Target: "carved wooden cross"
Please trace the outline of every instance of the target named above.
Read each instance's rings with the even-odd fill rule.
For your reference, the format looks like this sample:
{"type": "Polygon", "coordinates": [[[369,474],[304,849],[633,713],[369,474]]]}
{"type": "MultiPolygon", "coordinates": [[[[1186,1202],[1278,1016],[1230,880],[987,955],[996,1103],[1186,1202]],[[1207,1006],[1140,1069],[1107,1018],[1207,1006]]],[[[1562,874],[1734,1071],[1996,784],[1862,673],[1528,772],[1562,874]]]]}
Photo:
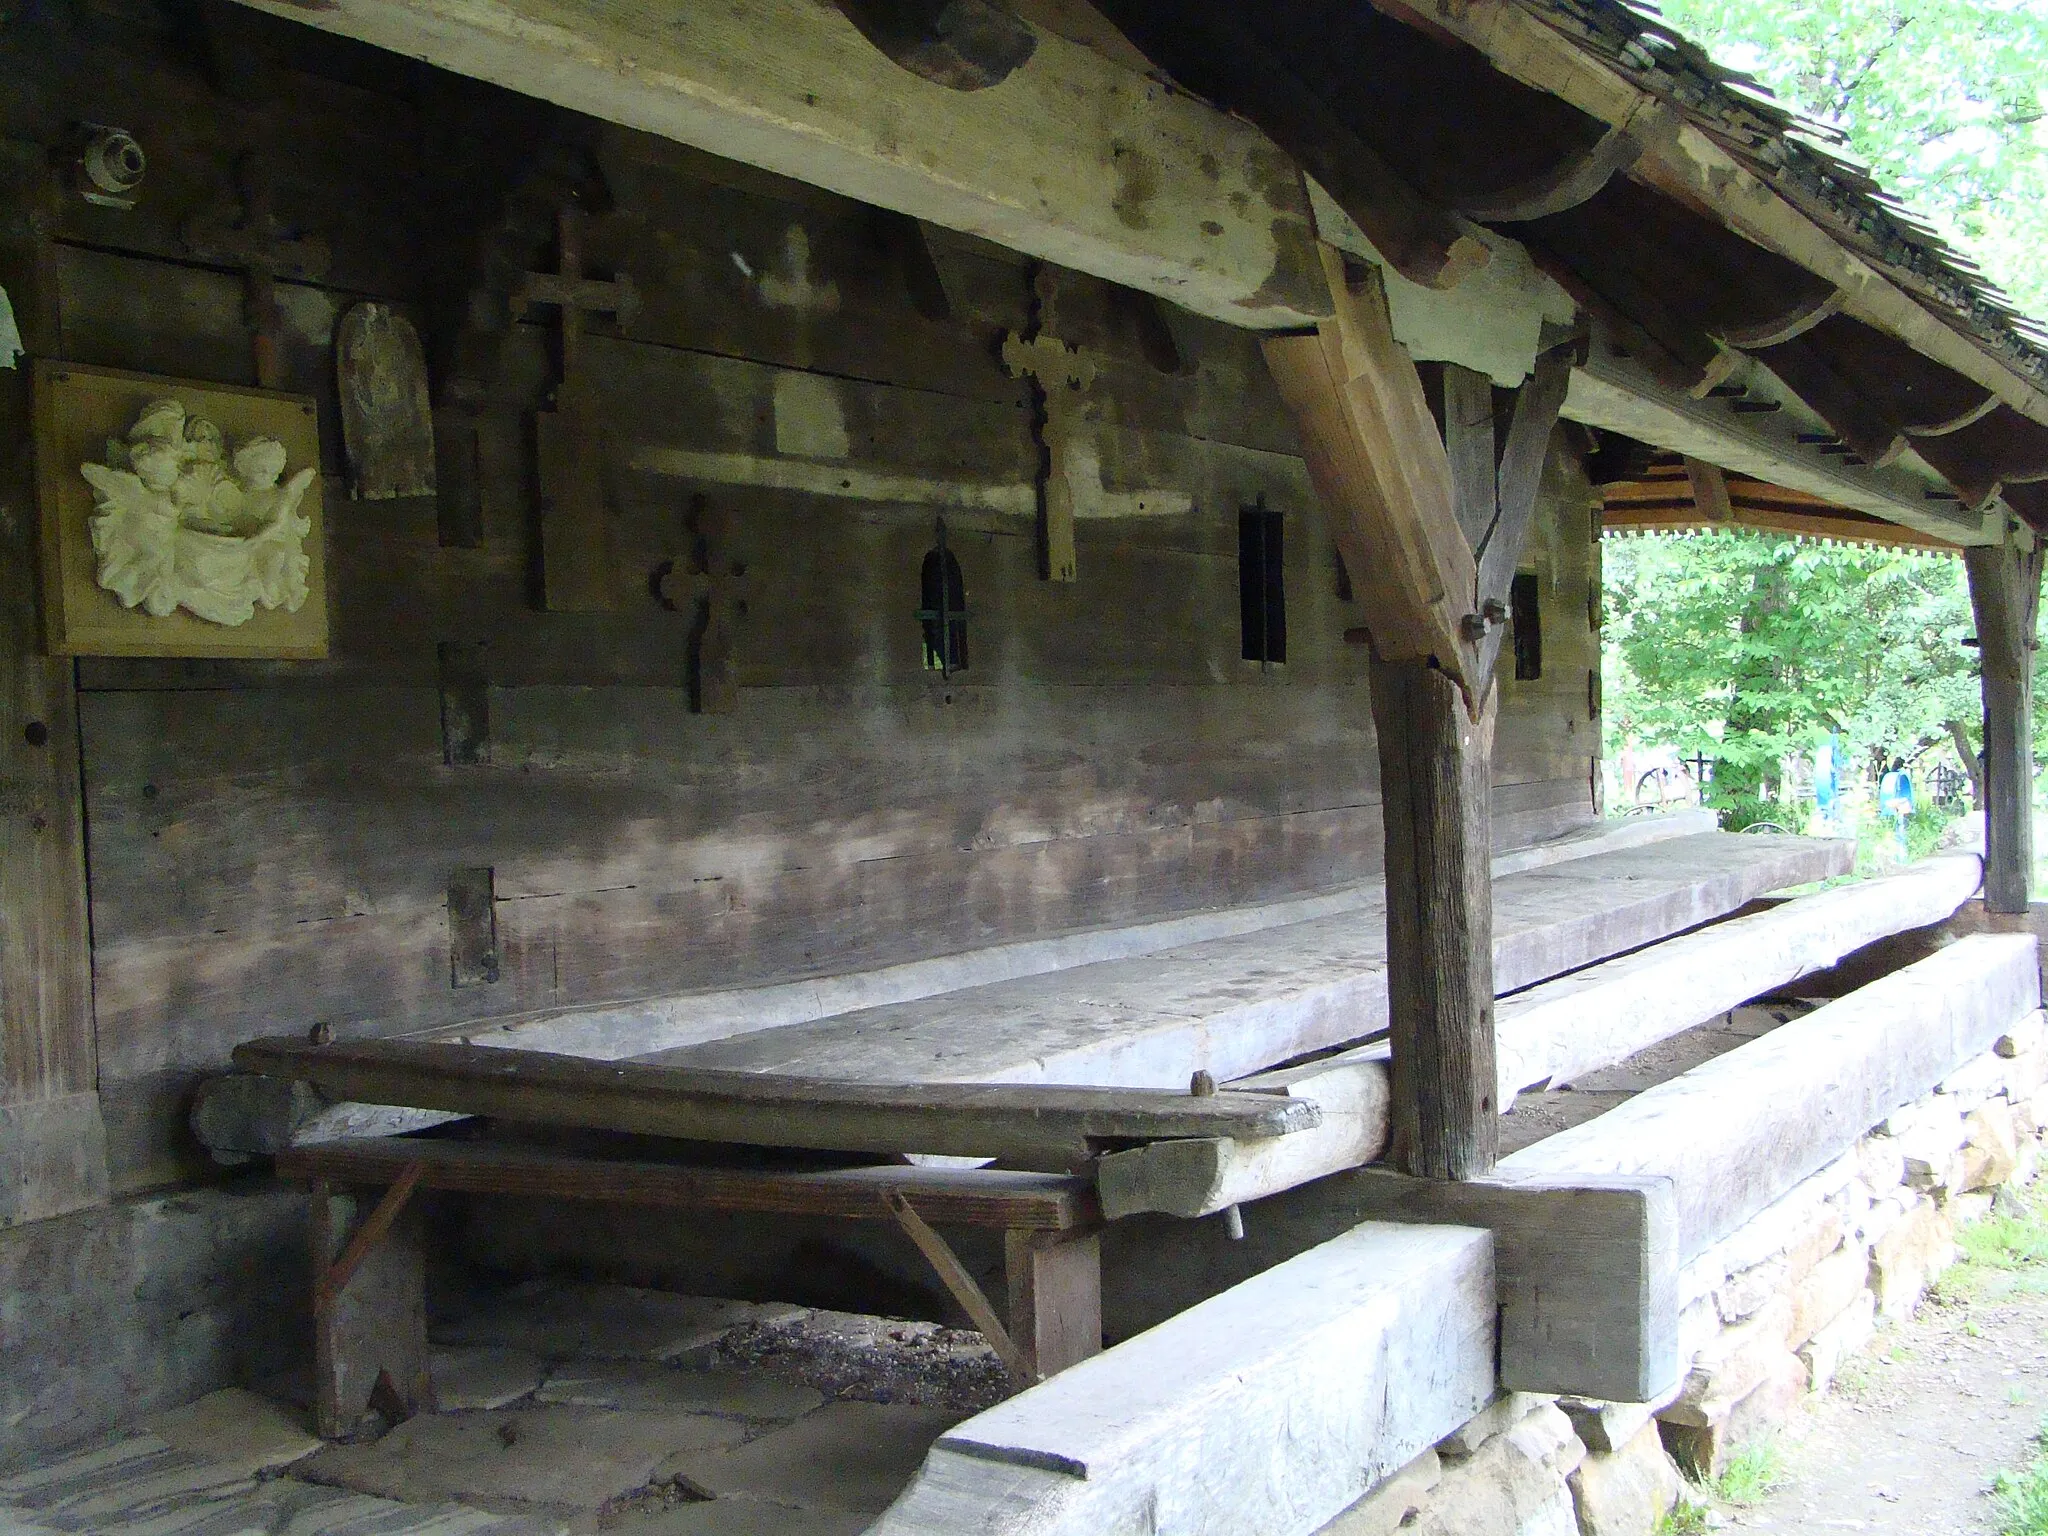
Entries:
{"type": "Polygon", "coordinates": [[[694,610],[689,651],[693,710],[705,714],[731,712],[736,702],[733,648],[735,625],[745,606],[741,592],[746,566],[732,558],[730,550],[731,516],[727,508],[700,496],[693,498],[689,522],[689,552],[682,559],[666,561],[655,573],[654,592],[664,607],[681,613],[687,604],[694,610]]]}
{"type": "Polygon", "coordinates": [[[1047,460],[1041,483],[1041,552],[1043,576],[1048,580],[1070,582],[1076,580],[1075,519],[1081,508],[1101,516],[1171,513],[1192,510],[1192,498],[1187,492],[1168,490],[1114,493],[1104,489],[1100,451],[1086,418],[1086,394],[1101,373],[1101,361],[1091,350],[1070,346],[1050,334],[1057,280],[1051,269],[1042,267],[1034,283],[1037,302],[1035,320],[1029,335],[1010,334],[1003,343],[1001,358],[1012,376],[1031,378],[1043,416],[1038,438],[1047,460]]]}
{"type": "Polygon", "coordinates": [[[628,275],[609,282],[583,277],[582,254],[585,215],[580,208],[566,207],[558,215],[559,272],[526,272],[514,292],[515,302],[553,305],[558,309],[560,376],[551,410],[536,414],[536,446],[541,506],[542,580],[545,606],[552,611],[605,611],[615,606],[611,577],[611,542],[603,479],[603,433],[594,392],[581,366],[584,313],[609,313],[623,320],[637,308],[638,295],[628,275]]]}
{"type": "Polygon", "coordinates": [[[1085,434],[1083,391],[1093,384],[1099,370],[1093,355],[1042,333],[1028,339],[1013,334],[1005,339],[1001,358],[1013,376],[1031,378],[1043,415],[1040,440],[1049,462],[1042,482],[1041,567],[1048,580],[1067,582],[1076,580],[1074,446],[1085,434]]]}
{"type": "Polygon", "coordinates": [[[253,337],[254,369],[259,388],[282,388],[283,376],[279,347],[282,325],[275,285],[280,277],[315,280],[325,275],[330,255],[325,240],[305,233],[288,235],[276,213],[274,168],[263,154],[252,151],[243,157],[237,171],[243,206],[238,220],[218,215],[194,215],[184,227],[185,244],[198,259],[245,270],[245,309],[253,337]]]}

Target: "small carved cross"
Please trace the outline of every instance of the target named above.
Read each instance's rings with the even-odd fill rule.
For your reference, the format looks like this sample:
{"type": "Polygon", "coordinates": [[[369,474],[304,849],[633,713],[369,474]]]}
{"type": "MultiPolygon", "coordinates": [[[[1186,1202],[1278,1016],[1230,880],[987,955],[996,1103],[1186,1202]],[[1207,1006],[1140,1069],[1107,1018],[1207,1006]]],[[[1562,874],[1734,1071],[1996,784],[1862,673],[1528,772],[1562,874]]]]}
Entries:
{"type": "Polygon", "coordinates": [[[1100,368],[1093,355],[1042,333],[1028,339],[1014,334],[1005,339],[1001,356],[1013,376],[1031,378],[1042,415],[1040,439],[1049,461],[1042,485],[1042,554],[1044,574],[1049,580],[1071,582],[1078,576],[1075,543],[1075,487],[1071,452],[1085,434],[1083,393],[1096,379],[1100,368]]]}
{"type": "Polygon", "coordinates": [[[560,373],[552,410],[536,414],[537,464],[541,502],[542,580],[545,605],[553,611],[603,611],[613,607],[611,543],[603,481],[603,441],[598,409],[581,367],[584,313],[610,313],[624,320],[637,308],[638,295],[628,275],[609,282],[583,277],[582,258],[585,215],[580,208],[566,207],[558,215],[559,272],[525,272],[513,296],[516,302],[554,305],[558,308],[560,373]]]}
{"type": "Polygon", "coordinates": [[[217,214],[196,215],[187,221],[183,234],[187,247],[200,260],[245,270],[245,309],[253,335],[254,365],[257,385],[268,390],[282,387],[283,377],[279,348],[282,325],[275,285],[279,277],[315,280],[325,275],[330,254],[325,240],[307,233],[287,234],[276,212],[274,170],[266,156],[252,150],[241,159],[237,175],[242,202],[239,220],[217,214]]]}
{"type": "Polygon", "coordinates": [[[1034,282],[1035,316],[1030,335],[1009,334],[1002,347],[1001,359],[1012,376],[1031,379],[1041,414],[1037,435],[1046,460],[1040,483],[1042,569],[1046,580],[1076,581],[1075,520],[1081,507],[1106,516],[1188,512],[1193,498],[1183,491],[1110,492],[1104,489],[1100,450],[1088,423],[1086,394],[1103,371],[1099,357],[1089,349],[1073,347],[1050,334],[1058,282],[1051,268],[1042,266],[1034,282]]]}
{"type": "Polygon", "coordinates": [[[733,650],[734,629],[746,606],[740,590],[747,568],[730,554],[731,515],[727,509],[701,496],[694,498],[689,519],[689,552],[684,558],[665,561],[654,574],[655,597],[670,611],[694,610],[689,650],[693,709],[699,713],[731,713],[736,701],[733,650]]]}

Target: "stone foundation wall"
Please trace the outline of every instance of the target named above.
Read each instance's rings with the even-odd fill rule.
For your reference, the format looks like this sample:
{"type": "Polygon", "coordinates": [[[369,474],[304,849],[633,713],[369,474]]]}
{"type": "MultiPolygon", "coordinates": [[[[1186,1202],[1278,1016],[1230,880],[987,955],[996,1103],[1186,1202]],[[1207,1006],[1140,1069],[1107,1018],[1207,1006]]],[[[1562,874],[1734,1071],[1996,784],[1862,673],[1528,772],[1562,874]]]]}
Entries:
{"type": "Polygon", "coordinates": [[[121,1201],[111,1206],[0,1231],[0,1470],[232,1383],[250,1383],[303,1358],[310,1331],[304,1191],[251,1177],[223,1187],[121,1201]]]}
{"type": "Polygon", "coordinates": [[[1883,1324],[1909,1315],[1955,1255],[1955,1230],[1990,1213],[2001,1189],[2033,1178],[2048,1104],[2048,1028],[2036,1012],[1924,1100],[1890,1115],[1847,1153],[1691,1262],[1681,1276],[1680,1356],[1689,1363],[1675,1396],[1660,1404],[1620,1404],[1509,1393],[1326,1526],[1319,1536],[1648,1536],[1681,1491],[1681,1470],[1704,1478],[1719,1474],[1735,1451],[1791,1416],[1809,1394],[1827,1391],[1843,1361],[1864,1348],[1883,1324]]]}

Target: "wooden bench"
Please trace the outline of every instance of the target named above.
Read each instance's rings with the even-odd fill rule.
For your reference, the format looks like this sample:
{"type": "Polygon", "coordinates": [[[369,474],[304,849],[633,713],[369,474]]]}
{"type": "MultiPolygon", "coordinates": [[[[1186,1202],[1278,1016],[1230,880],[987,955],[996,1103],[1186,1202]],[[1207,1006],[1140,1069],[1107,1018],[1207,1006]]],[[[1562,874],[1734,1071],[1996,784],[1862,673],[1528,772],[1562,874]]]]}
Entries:
{"type": "Polygon", "coordinates": [[[1078,1175],[889,1165],[813,1171],[781,1171],[616,1159],[500,1140],[453,1140],[380,1137],[338,1141],[287,1150],[278,1159],[279,1174],[311,1185],[318,1429],[326,1437],[344,1434],[373,1405],[399,1418],[434,1405],[425,1313],[425,1227],[410,1197],[421,1189],[576,1200],[676,1211],[732,1211],[896,1221],[1023,1384],[1052,1374],[1101,1351],[1099,1216],[1091,1178],[1078,1175]],[[1007,1318],[1002,1318],[934,1226],[992,1227],[1006,1232],[1007,1318]],[[374,1205],[349,1191],[383,1190],[374,1205]]]}

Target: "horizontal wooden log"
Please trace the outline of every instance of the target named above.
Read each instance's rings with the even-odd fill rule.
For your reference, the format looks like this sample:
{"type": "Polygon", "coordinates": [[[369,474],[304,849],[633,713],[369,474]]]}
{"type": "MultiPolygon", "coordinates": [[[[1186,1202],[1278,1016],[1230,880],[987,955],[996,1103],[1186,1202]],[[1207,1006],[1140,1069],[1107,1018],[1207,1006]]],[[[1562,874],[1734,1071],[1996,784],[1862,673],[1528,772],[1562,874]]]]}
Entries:
{"type": "Polygon", "coordinates": [[[1137,1530],[1180,1536],[1209,1532],[1306,1532],[1318,1529],[1399,1466],[1470,1418],[1495,1395],[1492,1239],[1468,1228],[1365,1225],[1335,1237],[961,1424],[940,1439],[910,1487],[871,1529],[872,1536],[951,1536],[964,1531],[1000,1531],[1006,1536],[1089,1536],[1137,1530]]]}
{"type": "Polygon", "coordinates": [[[1733,1007],[1830,966],[1867,944],[1948,918],[1977,890],[1981,863],[1974,854],[1930,858],[1899,874],[1794,899],[1761,913],[1739,918],[1564,976],[1501,1000],[1497,1009],[1500,1099],[1505,1113],[1518,1091],[1608,1066],[1733,1007]]]}
{"type": "MultiPolygon", "coordinates": [[[[1926,861],[1900,875],[1800,898],[1663,942],[1500,999],[1496,1011],[1502,1114],[1511,1111],[1516,1090],[1607,1066],[1893,934],[1933,924],[1952,914],[1976,886],[1976,856],[1958,855],[1926,861]]],[[[1299,1065],[1236,1079],[1229,1087],[1307,1099],[1323,1107],[1323,1124],[1286,1142],[1240,1145],[1227,1140],[1165,1141],[1111,1154],[1099,1164],[1104,1207],[1112,1219],[1151,1210],[1196,1218],[1376,1160],[1387,1146],[1385,1111],[1390,1055],[1386,1042],[1378,1042],[1299,1065]]]]}
{"type": "Polygon", "coordinates": [[[1887,1113],[1928,1094],[1956,1067],[1988,1050],[2013,1023],[2041,1003],[2037,947],[2031,935],[1972,936],[1676,1078],[1644,1091],[1613,1110],[1502,1159],[1501,1175],[1567,1182],[1595,1175],[1622,1174],[1669,1177],[1676,1191],[1680,1261],[1689,1260],[1850,1147],[1887,1113]]]}
{"type": "Polygon", "coordinates": [[[394,1181],[409,1167],[419,1167],[421,1189],[587,1201],[651,1209],[749,1212],[875,1220],[891,1219],[886,1196],[901,1192],[931,1223],[1017,1230],[1068,1231],[1093,1225],[1097,1207],[1089,1181],[1081,1176],[1001,1170],[887,1166],[799,1172],[701,1166],[603,1158],[505,1142],[382,1137],[333,1142],[284,1152],[276,1164],[281,1177],[346,1185],[379,1185],[394,1181]]]}
{"type": "Polygon", "coordinates": [[[1256,128],[1050,31],[1040,30],[1035,50],[998,89],[961,94],[932,88],[870,45],[840,9],[803,0],[751,0],[708,8],[563,0],[337,0],[309,8],[302,0],[244,0],[257,8],[799,180],[1156,294],[1209,316],[1262,327],[1301,325],[1328,311],[1299,170],[1256,128]]]}
{"type": "Polygon", "coordinates": [[[242,1069],[307,1082],[331,1098],[487,1115],[531,1123],[565,1125],[698,1140],[883,1153],[911,1152],[1037,1160],[1065,1168],[1094,1155],[1102,1142],[1226,1134],[1252,1141],[1315,1127],[1321,1118],[1314,1106],[1265,1095],[1227,1093],[1204,1097],[1143,1090],[1042,1085],[861,1082],[597,1061],[546,1053],[435,1042],[379,1041],[317,1045],[287,1038],[244,1043],[233,1054],[242,1069]]]}

